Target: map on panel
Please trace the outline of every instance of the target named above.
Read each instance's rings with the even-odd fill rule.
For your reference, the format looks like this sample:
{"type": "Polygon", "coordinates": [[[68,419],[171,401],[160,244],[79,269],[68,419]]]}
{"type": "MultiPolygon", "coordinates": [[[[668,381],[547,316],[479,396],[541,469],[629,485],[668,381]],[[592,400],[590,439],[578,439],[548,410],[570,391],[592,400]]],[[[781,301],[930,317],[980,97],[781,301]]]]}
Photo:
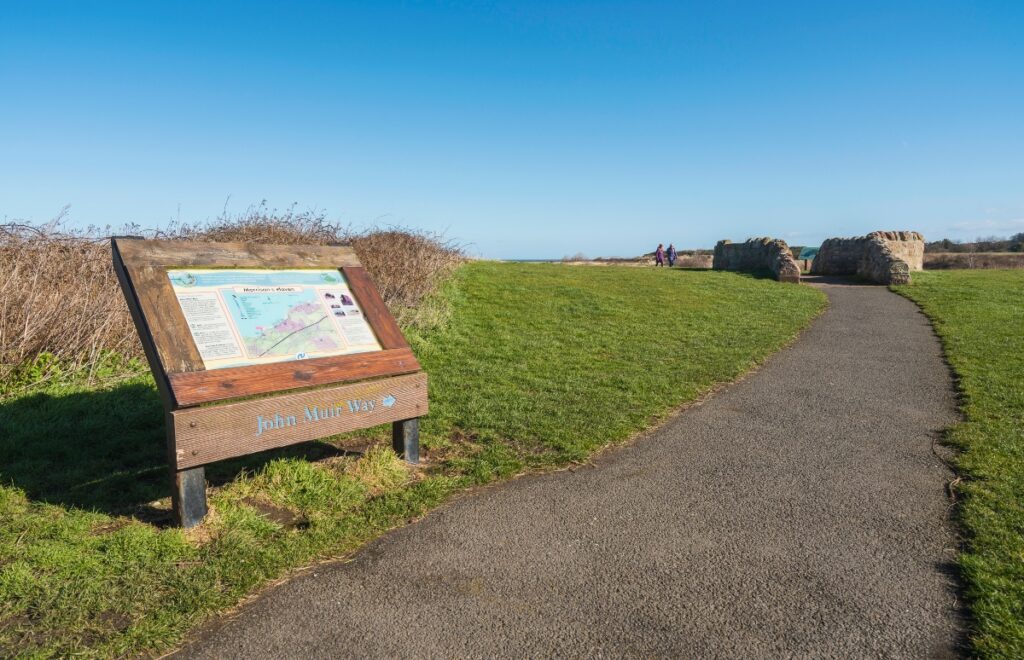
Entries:
{"type": "Polygon", "coordinates": [[[206,369],[241,366],[382,350],[344,276],[337,270],[180,269],[167,271],[173,289],[206,369]]]}

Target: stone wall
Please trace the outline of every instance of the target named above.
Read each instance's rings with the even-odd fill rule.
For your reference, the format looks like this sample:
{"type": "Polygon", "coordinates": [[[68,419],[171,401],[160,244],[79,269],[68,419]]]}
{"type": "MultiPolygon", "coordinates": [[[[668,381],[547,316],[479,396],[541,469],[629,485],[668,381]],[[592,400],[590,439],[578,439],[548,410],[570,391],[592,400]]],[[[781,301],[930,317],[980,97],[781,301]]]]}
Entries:
{"type": "Polygon", "coordinates": [[[895,257],[907,263],[910,271],[923,271],[924,249],[924,239],[921,233],[910,231],[877,231],[867,235],[871,237],[878,237],[884,240],[895,257]]]}
{"type": "Polygon", "coordinates": [[[812,264],[811,273],[817,275],[852,275],[857,273],[861,258],[865,250],[867,237],[857,238],[829,238],[823,242],[812,264]]]}
{"type": "Polygon", "coordinates": [[[811,273],[825,275],[858,275],[870,281],[883,284],[901,284],[910,282],[910,271],[923,270],[924,242],[923,236],[916,232],[896,231],[892,232],[876,231],[866,236],[854,238],[828,238],[822,245],[812,264],[811,273]]]}
{"type": "Polygon", "coordinates": [[[765,271],[771,272],[777,280],[787,282],[800,282],[800,270],[785,240],[766,238],[749,239],[742,243],[733,243],[727,240],[721,240],[715,246],[713,262],[713,269],[721,270],[744,271],[748,272],[765,271]]]}
{"type": "Polygon", "coordinates": [[[879,237],[871,236],[866,244],[864,255],[858,268],[857,274],[870,281],[882,284],[906,284],[910,282],[910,269],[908,263],[899,259],[886,240],[879,237]]]}

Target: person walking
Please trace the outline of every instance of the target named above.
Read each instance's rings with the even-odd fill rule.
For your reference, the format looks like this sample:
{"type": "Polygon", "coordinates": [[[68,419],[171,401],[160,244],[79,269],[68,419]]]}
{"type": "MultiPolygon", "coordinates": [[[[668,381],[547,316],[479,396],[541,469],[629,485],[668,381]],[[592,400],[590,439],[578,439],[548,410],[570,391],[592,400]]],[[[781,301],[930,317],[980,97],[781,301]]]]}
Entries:
{"type": "Polygon", "coordinates": [[[677,252],[673,244],[670,243],[667,249],[666,255],[668,263],[668,267],[671,268],[673,267],[677,257],[677,252]]]}
{"type": "Polygon", "coordinates": [[[663,244],[659,243],[657,248],[655,252],[655,256],[656,266],[664,266],[664,258],[665,254],[664,251],[663,244]]]}

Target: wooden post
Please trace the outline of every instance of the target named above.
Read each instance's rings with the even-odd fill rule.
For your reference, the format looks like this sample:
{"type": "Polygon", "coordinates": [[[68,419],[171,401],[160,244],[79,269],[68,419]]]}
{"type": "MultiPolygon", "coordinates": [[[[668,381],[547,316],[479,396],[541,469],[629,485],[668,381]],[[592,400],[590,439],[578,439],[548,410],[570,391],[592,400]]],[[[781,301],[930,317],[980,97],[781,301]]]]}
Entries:
{"type": "Polygon", "coordinates": [[[419,417],[410,419],[393,422],[393,449],[398,456],[404,458],[408,463],[415,464],[419,464],[419,417]]]}
{"type": "Polygon", "coordinates": [[[176,465],[177,439],[173,413],[170,409],[165,409],[165,426],[167,441],[167,451],[170,468],[173,520],[179,526],[186,529],[194,527],[202,522],[208,511],[206,496],[205,466],[189,466],[185,468],[176,465]]]}
{"type": "Polygon", "coordinates": [[[174,474],[174,482],[172,494],[172,500],[175,520],[183,528],[191,528],[202,522],[207,513],[205,470],[203,466],[177,471],[174,474]]]}

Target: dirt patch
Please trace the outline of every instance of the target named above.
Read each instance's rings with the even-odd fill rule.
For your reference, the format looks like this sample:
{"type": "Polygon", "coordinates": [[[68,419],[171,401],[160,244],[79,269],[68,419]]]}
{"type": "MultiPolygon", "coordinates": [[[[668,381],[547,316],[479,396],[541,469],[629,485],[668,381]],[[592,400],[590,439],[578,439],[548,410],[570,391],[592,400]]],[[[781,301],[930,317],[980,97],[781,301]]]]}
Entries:
{"type": "Polygon", "coordinates": [[[272,504],[262,500],[250,497],[241,500],[241,503],[254,509],[262,516],[270,521],[280,525],[286,529],[304,529],[308,527],[309,523],[308,519],[304,516],[287,508],[272,504]]]}
{"type": "Polygon", "coordinates": [[[421,460],[421,468],[428,466],[441,466],[448,460],[470,456],[481,451],[478,433],[467,432],[461,429],[456,429],[449,434],[446,442],[438,446],[432,447],[421,446],[420,456],[421,460]]]}
{"type": "Polygon", "coordinates": [[[95,537],[113,533],[127,526],[128,521],[123,519],[114,519],[98,525],[90,531],[90,535],[95,537]]]}
{"type": "Polygon", "coordinates": [[[27,614],[21,614],[0,619],[0,638],[7,638],[0,642],[0,657],[20,657],[26,655],[45,644],[46,638],[44,634],[32,629],[33,619],[27,614]]]}
{"type": "Polygon", "coordinates": [[[96,618],[96,622],[103,627],[119,631],[126,630],[132,623],[131,617],[124,613],[108,610],[99,614],[96,618]]]}

